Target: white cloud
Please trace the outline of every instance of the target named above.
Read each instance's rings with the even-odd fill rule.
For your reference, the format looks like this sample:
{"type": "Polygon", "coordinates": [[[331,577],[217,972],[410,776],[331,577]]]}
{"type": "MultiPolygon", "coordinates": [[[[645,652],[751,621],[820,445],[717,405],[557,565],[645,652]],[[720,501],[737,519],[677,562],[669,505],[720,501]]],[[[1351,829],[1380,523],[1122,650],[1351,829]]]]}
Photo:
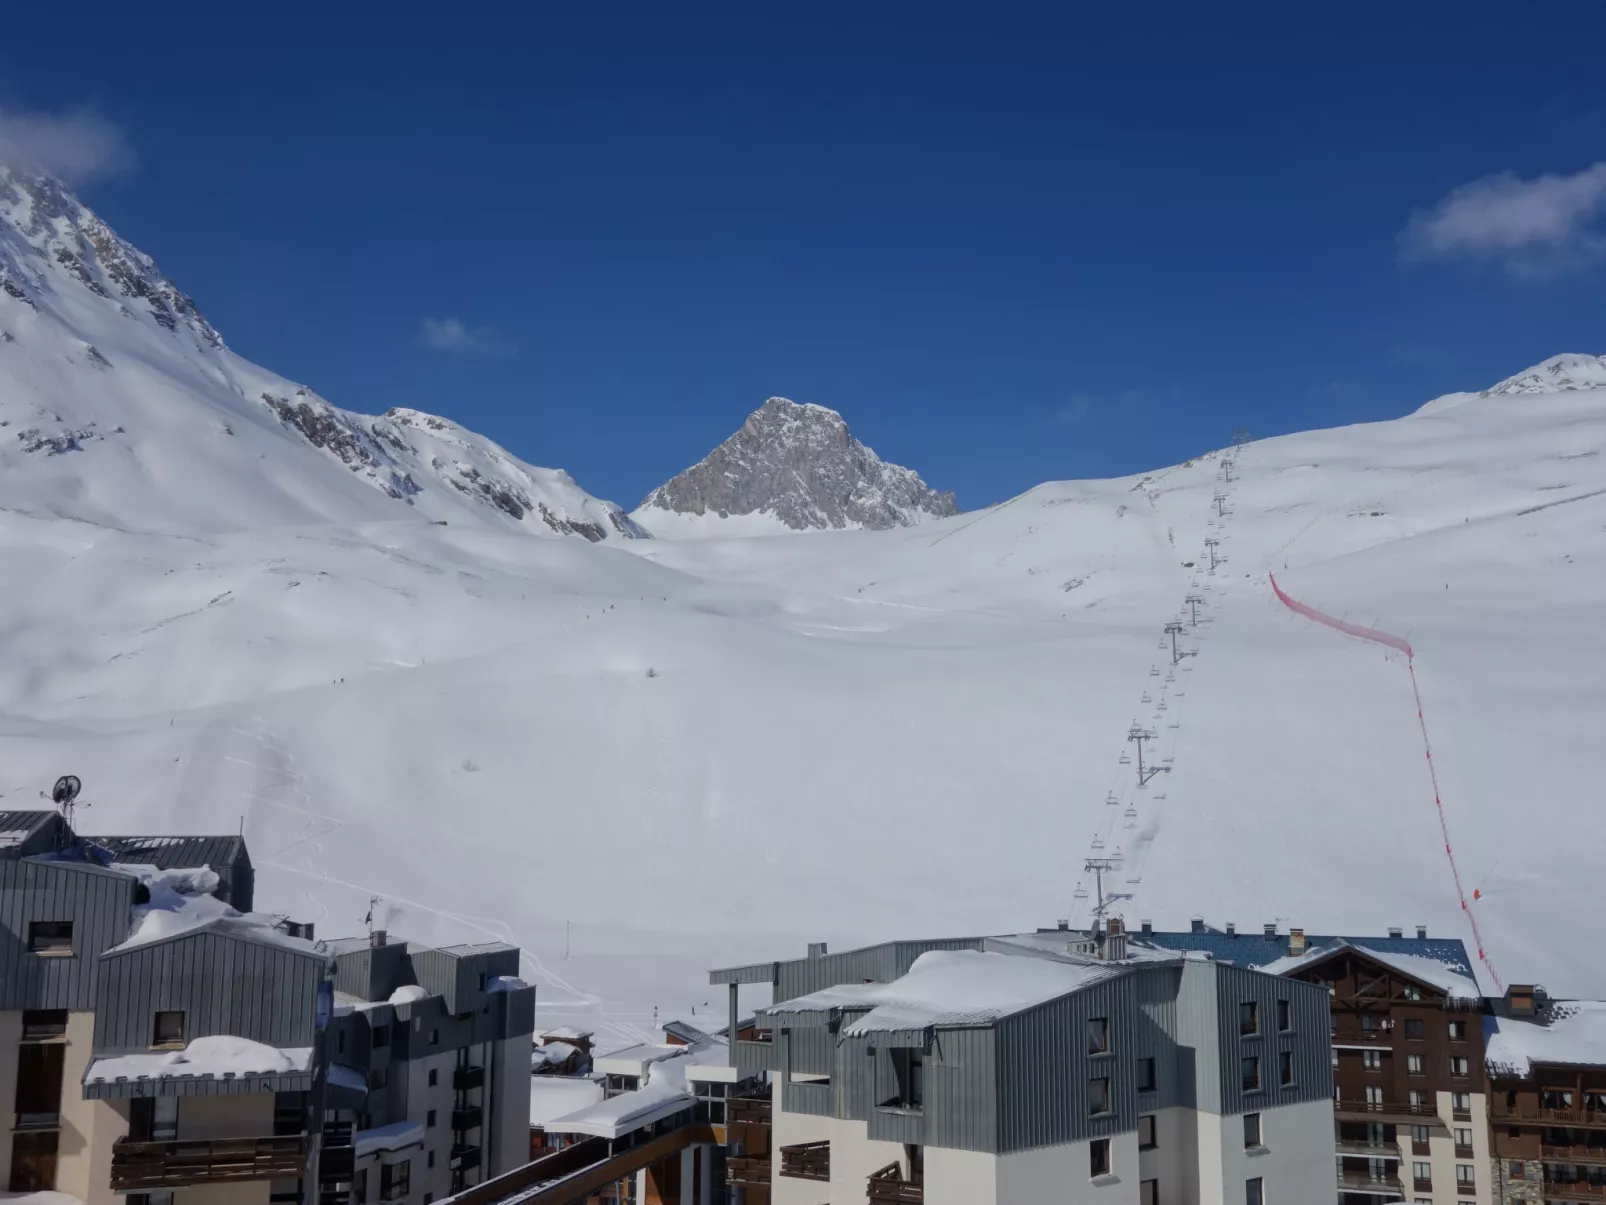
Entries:
{"type": "Polygon", "coordinates": [[[420,340],[424,347],[434,350],[471,354],[511,354],[516,350],[515,345],[490,328],[471,328],[459,318],[449,316],[444,318],[424,317],[420,330],[420,340]]]}
{"type": "Polygon", "coordinates": [[[1528,181],[1509,173],[1488,176],[1455,188],[1431,209],[1416,213],[1400,237],[1402,253],[1407,260],[1473,259],[1499,264],[1515,276],[1546,277],[1585,267],[1606,258],[1606,233],[1599,222],[1606,209],[1606,161],[1572,175],[1543,175],[1528,181]]]}
{"type": "Polygon", "coordinates": [[[85,109],[61,115],[0,110],[0,164],[30,168],[78,185],[125,169],[133,165],[134,155],[121,128],[85,109]]]}

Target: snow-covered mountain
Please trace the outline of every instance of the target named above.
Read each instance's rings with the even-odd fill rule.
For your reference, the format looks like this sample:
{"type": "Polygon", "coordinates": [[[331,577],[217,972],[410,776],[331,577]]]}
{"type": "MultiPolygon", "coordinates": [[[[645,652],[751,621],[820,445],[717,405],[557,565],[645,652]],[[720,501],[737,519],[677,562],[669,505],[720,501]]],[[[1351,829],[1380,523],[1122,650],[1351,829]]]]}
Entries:
{"type": "Polygon", "coordinates": [[[153,531],[223,530],[295,523],[415,518],[601,539],[642,534],[617,506],[589,496],[564,472],[527,465],[493,443],[446,420],[399,408],[373,418],[337,408],[307,389],[235,356],[187,295],[57,182],[31,173],[0,167],[0,506],[20,512],[153,531]]]}
{"type": "Polygon", "coordinates": [[[543,1020],[584,1019],[613,1043],[708,1001],[706,967],[801,952],[804,941],[1001,931],[1087,913],[1075,893],[1088,852],[1122,856],[1118,906],[1133,920],[1301,924],[1316,932],[1416,925],[1470,939],[1470,914],[1499,973],[1564,995],[1606,994],[1589,893],[1606,839],[1592,729],[1605,708],[1606,386],[1589,386],[1584,356],[1517,375],[1542,391],[1454,394],[1399,420],[1263,440],[1236,453],[1229,482],[1221,453],[1118,481],[1051,482],[982,512],[776,539],[620,540],[611,509],[461,428],[409,412],[359,419],[230,354],[180,291],[62,194],[11,176],[0,204],[0,330],[0,682],[0,807],[28,807],[64,771],[84,778],[85,824],[101,831],[238,831],[251,841],[261,906],[318,922],[320,934],[356,933],[373,894],[389,927],[423,942],[507,938],[526,948],[543,1020]],[[1471,906],[1463,913],[1448,863],[1409,675],[1398,654],[1312,623],[1276,599],[1270,573],[1288,595],[1335,616],[1409,637],[1450,838],[1471,906]],[[538,508],[497,502],[498,481],[608,539],[554,539],[538,508]],[[1134,722],[1152,728],[1158,777],[1139,788],[1126,735],[1134,722]],[[1183,659],[1172,666],[1164,626],[1181,618],[1183,659]]]}
{"type": "Polygon", "coordinates": [[[956,514],[954,494],[933,490],[912,470],[885,461],[854,437],[838,411],[773,396],[747,418],[742,427],[698,463],[649,493],[632,517],[657,535],[727,535],[773,531],[859,528],[883,530],[956,514]]]}

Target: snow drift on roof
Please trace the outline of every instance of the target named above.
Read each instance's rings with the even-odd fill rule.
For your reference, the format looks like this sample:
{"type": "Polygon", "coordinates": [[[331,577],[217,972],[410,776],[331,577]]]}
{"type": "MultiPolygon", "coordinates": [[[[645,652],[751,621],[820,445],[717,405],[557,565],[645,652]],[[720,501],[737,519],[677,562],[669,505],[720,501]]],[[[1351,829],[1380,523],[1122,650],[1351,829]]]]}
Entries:
{"type": "Polygon", "coordinates": [[[383,1126],[357,1132],[354,1138],[355,1155],[359,1157],[379,1151],[392,1151],[423,1142],[425,1126],[421,1121],[402,1121],[383,1126]]]}
{"type": "Polygon", "coordinates": [[[85,1074],[85,1083],[110,1082],[121,1079],[197,1077],[223,1077],[302,1073],[310,1069],[313,1051],[308,1047],[282,1049],[243,1038],[226,1035],[197,1037],[182,1050],[157,1053],[128,1054],[93,1060],[85,1074]]]}
{"type": "Polygon", "coordinates": [[[110,869],[139,879],[149,891],[149,902],[132,908],[133,923],[129,937],[109,952],[121,951],[210,927],[230,936],[310,954],[318,951],[313,942],[290,936],[275,927],[278,919],[264,914],[240,912],[210,893],[218,887],[218,876],[209,867],[166,869],[135,863],[116,863],[110,869]]]}
{"type": "Polygon", "coordinates": [[[917,958],[906,975],[892,983],[837,986],[778,1004],[763,1012],[770,1014],[826,1011],[837,1008],[869,1008],[869,1012],[844,1029],[849,1036],[871,1032],[945,1025],[984,1024],[1077,990],[1088,984],[1123,972],[1121,964],[1075,964],[1039,958],[962,950],[926,952],[917,958]]]}
{"type": "Polygon", "coordinates": [[[1486,1018],[1486,1064],[1491,1074],[1526,1077],[1532,1074],[1532,1063],[1580,1065],[1606,1065],[1606,1001],[1559,1001],[1553,1003],[1541,1022],[1502,1017],[1486,1018]]]}
{"type": "Polygon", "coordinates": [[[426,989],[418,985],[403,985],[391,993],[387,1001],[391,1005],[411,1003],[428,999],[432,994],[426,989]]]}
{"type": "Polygon", "coordinates": [[[602,1103],[605,1091],[600,1083],[586,1078],[553,1076],[532,1076],[530,1088],[530,1126],[543,1128],[554,1119],[587,1110],[602,1103]]]}

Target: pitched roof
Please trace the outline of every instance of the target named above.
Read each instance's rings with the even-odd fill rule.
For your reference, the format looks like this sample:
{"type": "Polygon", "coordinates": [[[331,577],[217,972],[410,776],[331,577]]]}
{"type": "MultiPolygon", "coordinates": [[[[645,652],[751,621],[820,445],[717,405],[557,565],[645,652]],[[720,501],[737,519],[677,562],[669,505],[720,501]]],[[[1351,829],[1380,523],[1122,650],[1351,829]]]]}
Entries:
{"type": "Polygon", "coordinates": [[[230,867],[246,850],[244,839],[237,835],[134,835],[130,836],[90,836],[83,839],[111,851],[116,862],[151,865],[161,869],[193,868],[207,866],[217,869],[230,867]]]}
{"type": "Polygon", "coordinates": [[[1541,1016],[1531,1018],[1485,1017],[1486,1065],[1492,1075],[1531,1076],[1533,1063],[1590,1066],[1606,1066],[1606,1001],[1553,1001],[1541,1016]]]}
{"type": "Polygon", "coordinates": [[[1308,949],[1304,955],[1284,957],[1256,968],[1268,974],[1287,975],[1321,963],[1345,950],[1352,950],[1446,995],[1449,999],[1465,1001],[1481,999],[1481,992],[1475,980],[1442,961],[1421,955],[1378,950],[1344,938],[1338,938],[1322,946],[1308,949]]]}
{"type": "MultiPolygon", "coordinates": [[[[1268,936],[1258,932],[1228,934],[1219,930],[1207,928],[1198,932],[1129,932],[1129,939],[1179,951],[1204,951],[1218,961],[1258,969],[1288,956],[1289,935],[1285,933],[1268,936]]],[[[1307,947],[1323,947],[1342,940],[1380,954],[1405,954],[1430,959],[1468,977],[1474,977],[1474,972],[1466,947],[1459,939],[1328,935],[1306,934],[1307,947]]]]}

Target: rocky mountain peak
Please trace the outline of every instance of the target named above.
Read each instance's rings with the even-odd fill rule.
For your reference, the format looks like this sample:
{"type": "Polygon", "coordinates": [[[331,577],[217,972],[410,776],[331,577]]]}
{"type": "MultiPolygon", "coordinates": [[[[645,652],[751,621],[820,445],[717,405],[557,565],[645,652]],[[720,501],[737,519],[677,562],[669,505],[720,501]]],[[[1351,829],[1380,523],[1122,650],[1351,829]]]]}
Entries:
{"type": "Polygon", "coordinates": [[[858,527],[884,529],[957,513],[954,494],[933,490],[913,470],[887,462],[853,436],[841,414],[825,407],[772,396],[748,417],[740,429],[705,458],[650,493],[633,516],[650,529],[655,513],[726,517],[765,514],[794,530],[858,527]]]}
{"type": "Polygon", "coordinates": [[[1506,379],[1483,392],[1483,396],[1515,395],[1565,392],[1606,386],[1606,356],[1571,353],[1551,357],[1533,367],[1506,379]]]}

